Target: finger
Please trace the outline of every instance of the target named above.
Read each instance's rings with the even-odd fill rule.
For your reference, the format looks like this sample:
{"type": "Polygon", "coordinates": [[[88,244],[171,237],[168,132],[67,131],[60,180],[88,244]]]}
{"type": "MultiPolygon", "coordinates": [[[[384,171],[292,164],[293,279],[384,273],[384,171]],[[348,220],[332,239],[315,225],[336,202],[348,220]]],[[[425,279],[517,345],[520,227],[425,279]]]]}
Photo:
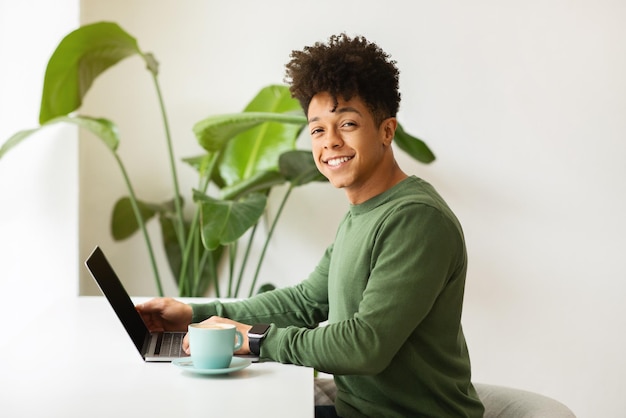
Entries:
{"type": "Polygon", "coordinates": [[[225,322],[224,318],[222,318],[218,316],[212,316],[207,319],[201,322],[201,324],[212,324],[221,323],[225,322]]]}
{"type": "Polygon", "coordinates": [[[148,313],[151,312],[158,311],[160,310],[162,305],[162,301],[159,300],[159,298],[155,298],[139,304],[134,307],[140,312],[148,313]]]}

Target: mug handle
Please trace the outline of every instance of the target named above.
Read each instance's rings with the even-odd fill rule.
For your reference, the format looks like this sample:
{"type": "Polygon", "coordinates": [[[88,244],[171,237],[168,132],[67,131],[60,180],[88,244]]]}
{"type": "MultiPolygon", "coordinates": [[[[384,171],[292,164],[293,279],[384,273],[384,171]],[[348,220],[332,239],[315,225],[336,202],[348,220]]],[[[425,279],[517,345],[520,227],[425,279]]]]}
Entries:
{"type": "Polygon", "coordinates": [[[237,330],[235,330],[236,338],[236,340],[233,351],[235,351],[241,348],[243,344],[243,336],[241,332],[237,330]]]}

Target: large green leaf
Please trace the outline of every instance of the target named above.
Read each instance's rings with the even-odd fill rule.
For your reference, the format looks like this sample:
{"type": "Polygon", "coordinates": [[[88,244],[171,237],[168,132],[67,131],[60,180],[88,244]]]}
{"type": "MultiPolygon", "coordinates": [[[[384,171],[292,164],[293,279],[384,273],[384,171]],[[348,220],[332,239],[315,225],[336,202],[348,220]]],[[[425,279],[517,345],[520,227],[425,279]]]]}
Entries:
{"type": "Polygon", "coordinates": [[[430,163],[435,160],[435,156],[426,144],[421,140],[407,133],[399,123],[396,130],[394,141],[398,146],[398,147],[415,159],[423,163],[430,163]]]}
{"type": "Polygon", "coordinates": [[[222,199],[237,199],[254,192],[265,192],[275,186],[285,183],[286,179],[279,171],[264,171],[262,172],[258,172],[246,179],[239,182],[232,186],[226,186],[221,189],[220,194],[222,199]]]}
{"type": "Polygon", "coordinates": [[[193,128],[194,133],[200,145],[209,152],[213,152],[221,150],[226,143],[237,135],[245,131],[265,122],[275,122],[300,125],[306,124],[306,119],[303,115],[285,114],[279,114],[268,112],[243,112],[230,114],[210,116],[196,123],[193,128]]]}
{"type": "Polygon", "coordinates": [[[319,171],[317,167],[310,151],[299,150],[295,150],[281,154],[279,164],[280,170],[287,180],[295,186],[300,186],[315,181],[322,182],[328,180],[319,171]]]}
{"type": "MultiPolygon", "coordinates": [[[[123,240],[131,236],[140,229],[135,216],[130,197],[123,197],[118,200],[114,207],[111,222],[111,230],[114,240],[123,240]]],[[[174,201],[171,200],[162,204],[154,204],[138,200],[136,201],[144,224],[153,217],[157,213],[162,214],[175,213],[174,201]]]]}
{"type": "Polygon", "coordinates": [[[0,159],[10,150],[37,132],[54,124],[63,122],[73,124],[89,131],[101,139],[104,143],[111,151],[115,152],[119,144],[119,137],[116,125],[109,120],[101,118],[95,118],[80,116],[62,116],[50,120],[37,128],[19,131],[2,144],[0,148],[0,159]]]}
{"type": "Polygon", "coordinates": [[[49,61],[46,69],[39,120],[42,124],[60,115],[67,115],[80,107],[84,97],[94,81],[99,75],[120,61],[132,55],[138,55],[143,58],[150,71],[156,73],[158,65],[151,54],[145,54],[140,51],[136,40],[116,24],[111,22],[100,22],[83,26],[70,33],[60,42],[49,61]]]}
{"type": "Polygon", "coordinates": [[[107,147],[112,151],[115,152],[119,145],[119,135],[117,127],[112,121],[102,118],[95,118],[84,116],[63,116],[50,120],[47,124],[60,122],[64,122],[77,125],[78,126],[89,131],[102,140],[107,147]]]}
{"type": "Polygon", "coordinates": [[[11,136],[8,140],[4,142],[0,148],[0,158],[2,158],[9,150],[13,148],[19,144],[24,140],[29,137],[41,128],[36,128],[32,129],[24,130],[20,131],[11,136]]]}
{"type": "Polygon", "coordinates": [[[207,169],[211,166],[211,162],[213,161],[214,157],[214,153],[207,153],[192,157],[183,158],[182,161],[186,163],[196,170],[203,177],[206,173],[207,169]]]}
{"type": "Polygon", "coordinates": [[[241,200],[236,201],[218,200],[194,190],[194,200],[201,205],[202,240],[205,247],[212,250],[217,248],[221,245],[227,245],[236,241],[251,227],[256,224],[263,213],[267,202],[266,196],[259,193],[254,193],[241,200]]]}
{"type": "Polygon", "coordinates": [[[244,110],[246,112],[267,112],[280,113],[297,112],[302,113],[302,111],[299,103],[296,99],[292,98],[288,87],[284,85],[270,85],[261,89],[253,99],[249,103],[244,110]]]}
{"type": "MultiPolygon", "coordinates": [[[[304,118],[301,124],[289,124],[273,122],[264,123],[247,130],[238,135],[225,146],[219,168],[220,176],[229,186],[248,179],[258,173],[265,171],[278,170],[278,159],[283,152],[293,150],[298,136],[304,124],[304,118]]],[[[243,112],[270,112],[280,114],[286,113],[303,115],[298,101],[292,98],[287,86],[272,85],[262,89],[248,105],[243,112]]]]}
{"type": "Polygon", "coordinates": [[[266,283],[259,287],[258,291],[257,289],[257,294],[259,294],[271,291],[276,289],[276,286],[270,283],[266,283]]]}

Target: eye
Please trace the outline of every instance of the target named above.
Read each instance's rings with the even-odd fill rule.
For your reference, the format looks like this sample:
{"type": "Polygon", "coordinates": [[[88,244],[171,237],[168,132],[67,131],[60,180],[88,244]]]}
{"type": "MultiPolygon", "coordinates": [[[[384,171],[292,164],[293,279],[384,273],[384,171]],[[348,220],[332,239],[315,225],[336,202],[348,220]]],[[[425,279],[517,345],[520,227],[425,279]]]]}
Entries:
{"type": "Polygon", "coordinates": [[[353,128],[357,126],[357,124],[355,122],[351,121],[346,121],[342,123],[341,127],[344,128],[353,128]]]}
{"type": "Polygon", "coordinates": [[[323,129],[318,127],[317,128],[313,128],[310,132],[310,135],[313,136],[319,134],[323,132],[323,129]]]}

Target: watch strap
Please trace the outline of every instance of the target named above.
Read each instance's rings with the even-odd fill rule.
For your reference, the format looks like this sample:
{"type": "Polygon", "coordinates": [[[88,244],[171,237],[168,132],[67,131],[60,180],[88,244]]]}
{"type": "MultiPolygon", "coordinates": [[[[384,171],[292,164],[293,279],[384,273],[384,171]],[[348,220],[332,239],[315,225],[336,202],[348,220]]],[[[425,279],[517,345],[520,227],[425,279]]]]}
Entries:
{"type": "MultiPolygon", "coordinates": [[[[248,333],[248,342],[249,348],[251,353],[255,355],[260,356],[261,343],[266,336],[269,330],[269,325],[263,324],[258,324],[265,328],[262,334],[254,333],[248,333]]],[[[258,326],[253,326],[252,330],[253,329],[258,326]]]]}
{"type": "Polygon", "coordinates": [[[263,338],[253,337],[249,337],[249,348],[251,353],[258,356],[260,355],[260,350],[261,342],[263,338]]]}

